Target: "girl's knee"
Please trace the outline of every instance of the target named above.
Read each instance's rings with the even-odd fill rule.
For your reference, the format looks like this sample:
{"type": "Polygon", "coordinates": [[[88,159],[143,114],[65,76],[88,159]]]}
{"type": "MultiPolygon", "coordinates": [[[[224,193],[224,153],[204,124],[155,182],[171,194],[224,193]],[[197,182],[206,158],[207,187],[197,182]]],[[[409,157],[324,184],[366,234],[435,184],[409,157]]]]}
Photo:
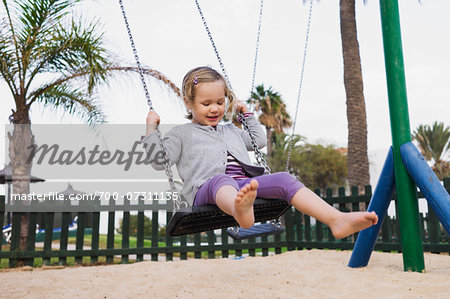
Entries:
{"type": "Polygon", "coordinates": [[[281,172],[277,173],[278,177],[277,178],[279,182],[283,182],[279,185],[282,190],[279,191],[283,194],[283,197],[289,204],[293,197],[297,192],[299,190],[304,187],[304,184],[300,182],[297,178],[287,172],[281,172]]]}
{"type": "Polygon", "coordinates": [[[212,183],[219,186],[230,185],[236,188],[238,188],[238,186],[236,182],[233,178],[226,174],[220,174],[215,176],[211,179],[212,183]]]}
{"type": "Polygon", "coordinates": [[[294,176],[287,172],[279,172],[275,174],[278,176],[279,180],[280,179],[287,182],[293,182],[291,183],[298,182],[298,181],[294,176]]]}

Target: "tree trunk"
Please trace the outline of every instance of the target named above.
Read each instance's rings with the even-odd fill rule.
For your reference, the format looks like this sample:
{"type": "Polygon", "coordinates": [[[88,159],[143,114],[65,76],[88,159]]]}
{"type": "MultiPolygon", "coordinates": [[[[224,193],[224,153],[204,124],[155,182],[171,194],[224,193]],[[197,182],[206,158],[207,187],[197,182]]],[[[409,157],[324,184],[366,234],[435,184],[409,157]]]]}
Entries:
{"type": "Polygon", "coordinates": [[[363,84],[359,46],[357,38],[355,11],[355,0],[340,0],[340,17],[341,35],[344,65],[344,80],[346,95],[347,116],[348,124],[348,155],[347,159],[348,173],[348,177],[350,186],[358,185],[360,190],[366,185],[370,184],[369,164],[367,150],[367,130],[366,111],[363,90],[363,84]]]}
{"type": "Polygon", "coordinates": [[[270,159],[272,155],[272,138],[273,132],[271,128],[266,127],[267,143],[267,159],[270,159]]]}
{"type": "MultiPolygon", "coordinates": [[[[32,163],[27,161],[30,156],[31,149],[30,146],[35,142],[31,130],[31,126],[29,116],[29,110],[25,107],[18,107],[16,111],[13,111],[11,118],[13,125],[13,133],[8,132],[9,143],[9,156],[12,169],[12,176],[13,194],[30,194],[30,187],[31,169],[32,163]]],[[[28,213],[21,213],[20,242],[19,246],[21,250],[26,250],[27,241],[28,235],[29,217],[28,213]]],[[[22,201],[21,204],[25,204],[22,201]]]]}

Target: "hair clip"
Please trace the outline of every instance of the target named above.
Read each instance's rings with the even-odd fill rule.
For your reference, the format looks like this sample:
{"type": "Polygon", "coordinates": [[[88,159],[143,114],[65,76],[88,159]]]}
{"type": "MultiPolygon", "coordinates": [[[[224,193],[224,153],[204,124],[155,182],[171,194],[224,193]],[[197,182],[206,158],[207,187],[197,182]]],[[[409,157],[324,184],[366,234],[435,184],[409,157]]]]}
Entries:
{"type": "Polygon", "coordinates": [[[198,82],[198,77],[196,73],[194,80],[193,81],[194,84],[197,84],[198,82]]]}

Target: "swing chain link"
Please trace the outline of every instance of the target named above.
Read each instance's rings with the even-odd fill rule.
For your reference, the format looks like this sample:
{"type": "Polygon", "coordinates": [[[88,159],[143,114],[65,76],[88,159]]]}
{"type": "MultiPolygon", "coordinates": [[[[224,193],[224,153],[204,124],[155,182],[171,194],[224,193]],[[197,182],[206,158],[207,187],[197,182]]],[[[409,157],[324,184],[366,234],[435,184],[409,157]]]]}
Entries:
{"type": "Polygon", "coordinates": [[[305,43],[303,53],[303,57],[301,69],[299,88],[297,98],[295,113],[293,125],[289,143],[289,148],[286,165],[286,172],[289,172],[290,158],[292,153],[293,145],[293,141],[295,130],[301,95],[303,81],[305,68],[306,58],[310,32],[312,14],[313,4],[314,0],[310,0],[309,12],[308,16],[307,27],[305,37],[305,43]]]}
{"type": "MultiPolygon", "coordinates": [[[[179,210],[183,206],[187,207],[187,202],[183,201],[182,203],[180,196],[175,196],[177,193],[170,164],[168,152],[164,144],[161,132],[158,125],[156,128],[156,134],[158,138],[159,144],[164,154],[164,163],[165,173],[168,179],[170,187],[172,194],[171,198],[173,199],[173,207],[175,211],[179,210]],[[176,199],[172,198],[176,197],[176,199]]],[[[119,3],[123,17],[126,27],[129,39],[132,49],[142,84],[150,111],[154,111],[153,105],[150,96],[145,80],[143,71],[134,41],[126,14],[124,6],[122,0],[119,0],[119,3]]]]}
{"type": "Polygon", "coordinates": [[[211,33],[199,3],[198,0],[195,0],[196,5],[202,20],[204,26],[212,46],[215,54],[219,63],[222,73],[229,87],[232,89],[230,81],[225,69],[224,65],[218,51],[211,33]]]}
{"type": "Polygon", "coordinates": [[[255,156],[257,162],[260,166],[264,167],[266,173],[270,174],[271,170],[267,163],[267,162],[262,153],[259,149],[255,139],[250,129],[244,116],[240,114],[241,122],[244,128],[248,133],[250,137],[252,146],[255,156]]]}
{"type": "MultiPolygon", "coordinates": [[[[199,4],[198,0],[195,0],[196,5],[202,20],[203,24],[208,36],[221,69],[223,75],[230,89],[232,88],[230,81],[219,53],[216,46],[210,30],[205,17],[201,8],[199,4]]],[[[265,172],[270,173],[271,171],[263,154],[259,149],[255,139],[245,119],[244,115],[241,113],[239,113],[240,119],[244,128],[248,133],[250,137],[253,150],[254,150],[256,160],[258,164],[265,168],[265,172]]],[[[253,73],[252,86],[251,93],[253,90],[256,71],[257,60],[259,45],[261,23],[263,7],[263,0],[261,0],[259,20],[258,23],[258,29],[256,50],[255,57],[253,73]]]]}
{"type": "Polygon", "coordinates": [[[255,53],[253,69],[251,86],[250,93],[250,99],[251,97],[254,89],[256,73],[259,48],[260,39],[261,31],[262,19],[264,3],[264,0],[260,0],[260,8],[258,20],[258,24],[256,42],[255,53]]]}

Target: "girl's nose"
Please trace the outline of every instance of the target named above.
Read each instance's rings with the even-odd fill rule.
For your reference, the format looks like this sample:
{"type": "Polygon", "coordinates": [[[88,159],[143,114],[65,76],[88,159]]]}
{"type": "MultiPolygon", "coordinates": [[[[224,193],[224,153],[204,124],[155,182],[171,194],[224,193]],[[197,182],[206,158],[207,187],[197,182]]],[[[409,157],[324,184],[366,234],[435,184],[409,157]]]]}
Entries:
{"type": "Polygon", "coordinates": [[[218,110],[218,106],[216,105],[210,105],[210,110],[213,111],[217,111],[218,110]]]}

